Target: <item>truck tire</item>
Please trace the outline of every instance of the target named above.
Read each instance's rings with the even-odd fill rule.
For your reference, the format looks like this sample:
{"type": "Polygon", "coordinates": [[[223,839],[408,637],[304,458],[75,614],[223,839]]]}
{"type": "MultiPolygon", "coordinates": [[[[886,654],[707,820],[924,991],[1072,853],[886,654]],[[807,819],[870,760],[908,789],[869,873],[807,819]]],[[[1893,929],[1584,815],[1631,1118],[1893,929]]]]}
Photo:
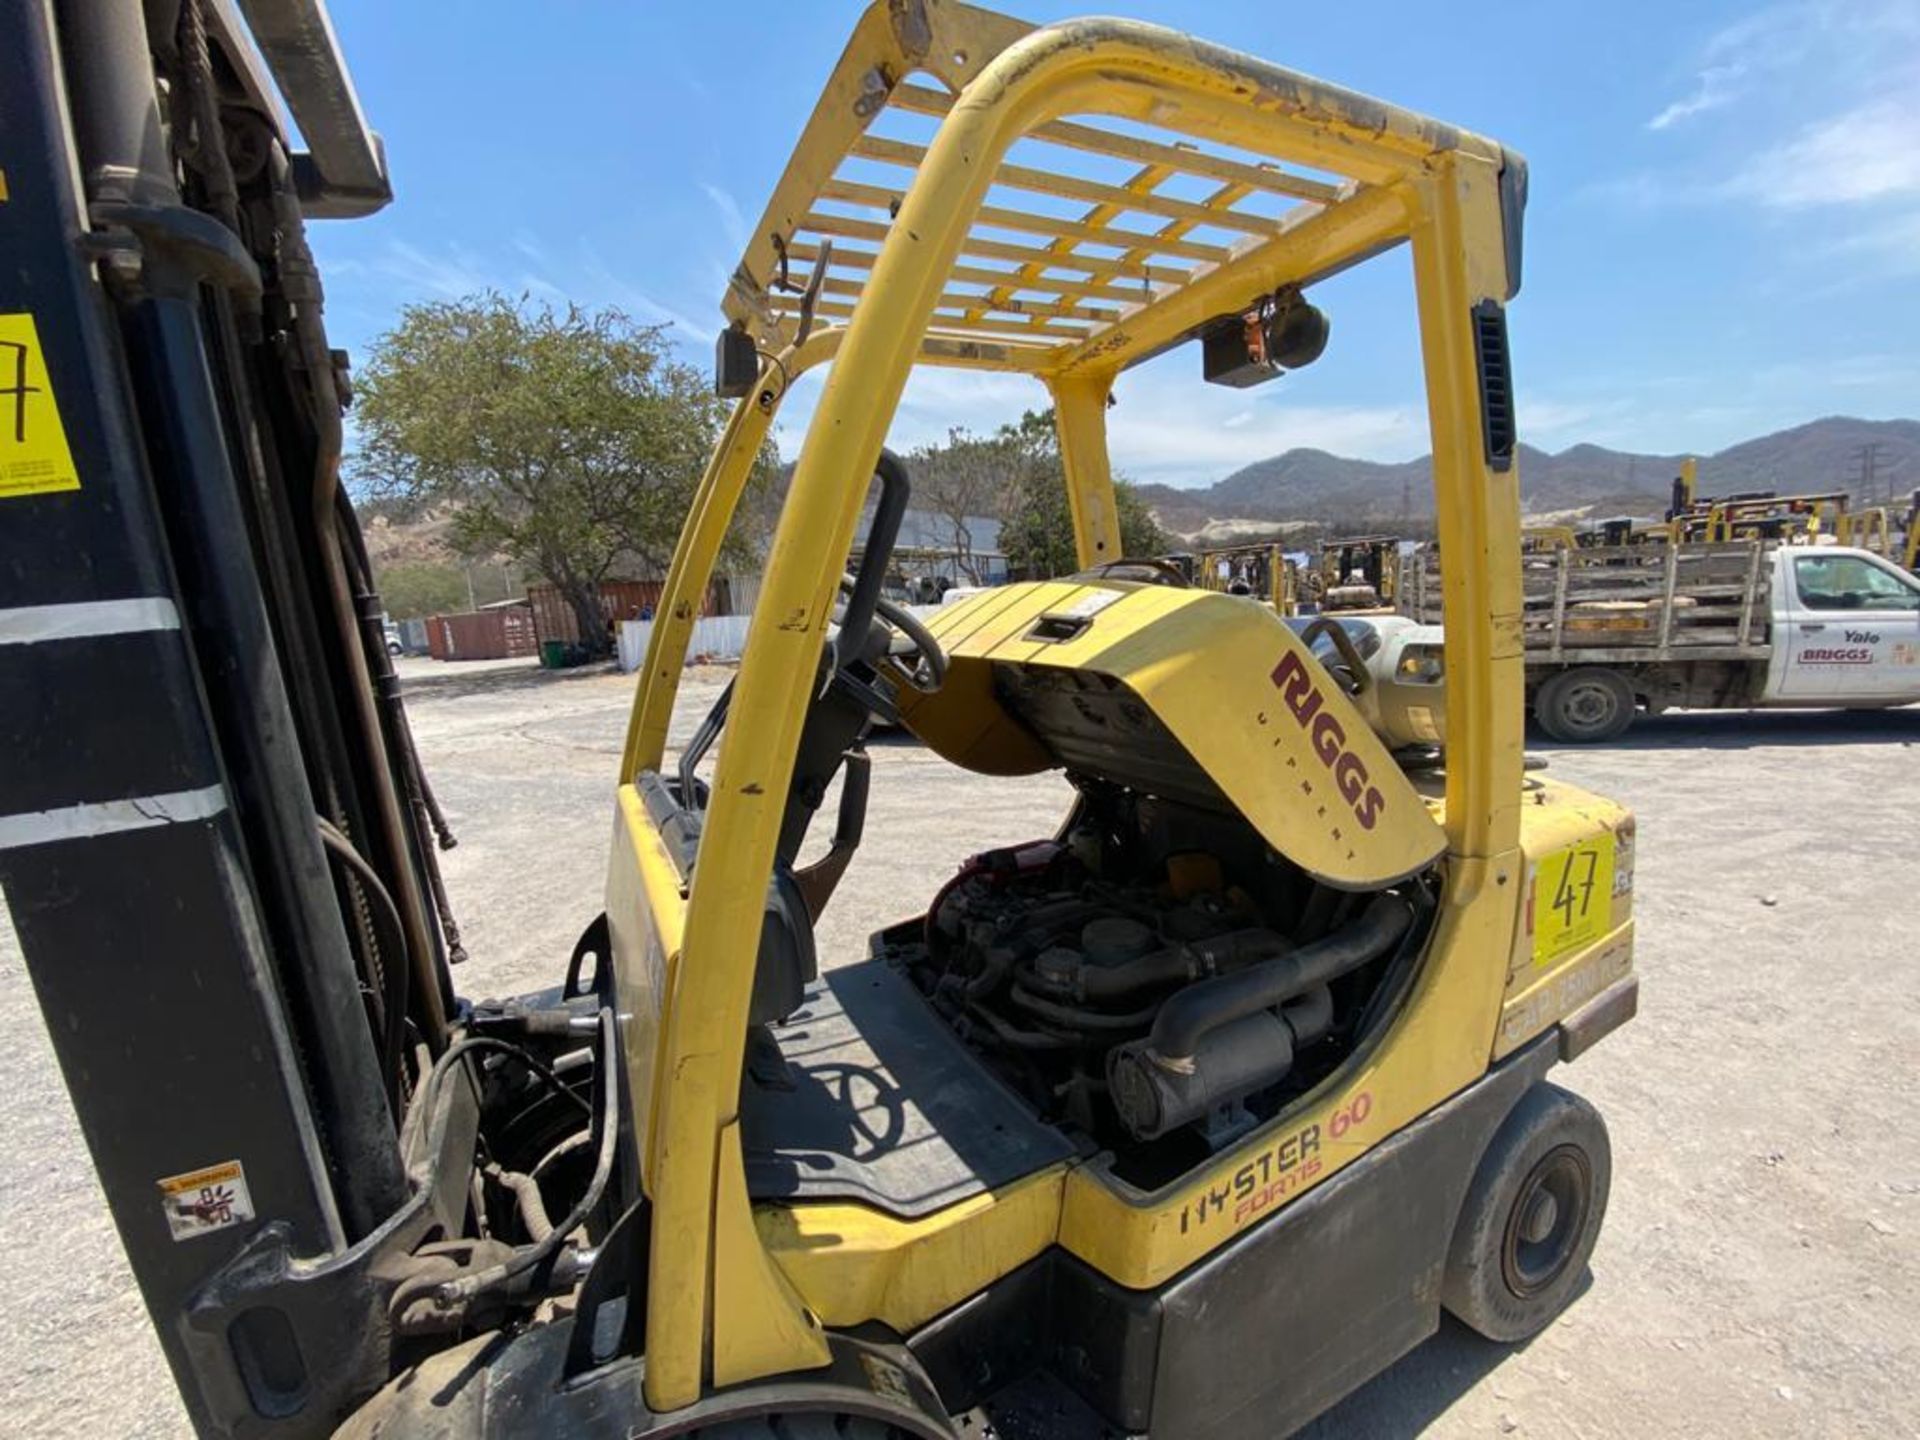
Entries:
{"type": "Polygon", "coordinates": [[[1635,697],[1626,679],[1616,671],[1602,667],[1590,666],[1559,672],[1546,681],[1535,696],[1534,716],[1549,737],[1566,744],[1599,743],[1616,738],[1627,730],[1635,717],[1635,697]]]}
{"type": "Polygon", "coordinates": [[[1604,1218],[1610,1186],[1610,1143],[1602,1117],[1587,1101],[1553,1085],[1540,1082],[1516,1104],[1482,1158],[1457,1222],[1442,1279],[1442,1305],[1464,1324],[1490,1340],[1510,1344],[1538,1334],[1565,1308],[1582,1282],[1604,1218]]]}

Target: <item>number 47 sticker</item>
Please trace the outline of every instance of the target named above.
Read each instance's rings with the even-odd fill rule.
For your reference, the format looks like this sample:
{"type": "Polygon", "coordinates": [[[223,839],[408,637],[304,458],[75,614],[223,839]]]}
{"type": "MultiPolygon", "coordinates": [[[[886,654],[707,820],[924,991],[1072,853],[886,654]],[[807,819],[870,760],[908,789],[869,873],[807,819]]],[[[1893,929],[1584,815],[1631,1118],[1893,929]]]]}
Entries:
{"type": "Polygon", "coordinates": [[[1530,900],[1533,936],[1532,953],[1535,966],[1543,966],[1559,956],[1597,940],[1612,928],[1612,902],[1614,873],[1614,839],[1610,833],[1576,843],[1545,856],[1537,863],[1530,900]]]}

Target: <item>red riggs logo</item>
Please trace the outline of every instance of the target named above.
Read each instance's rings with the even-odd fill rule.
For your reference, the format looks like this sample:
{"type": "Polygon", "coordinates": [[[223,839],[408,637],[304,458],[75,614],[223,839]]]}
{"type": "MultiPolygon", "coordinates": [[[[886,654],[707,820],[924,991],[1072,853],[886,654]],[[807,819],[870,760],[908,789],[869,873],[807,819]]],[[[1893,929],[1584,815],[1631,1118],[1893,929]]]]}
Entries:
{"type": "Polygon", "coordinates": [[[1308,735],[1313,751],[1330,770],[1339,793],[1353,808],[1355,817],[1363,829],[1372,830],[1385,806],[1384,796],[1370,785],[1370,775],[1363,761],[1346,748],[1347,735],[1339,720],[1325,709],[1325,696],[1298,655],[1289,651],[1271,673],[1272,682],[1280,691],[1287,708],[1308,735]]]}

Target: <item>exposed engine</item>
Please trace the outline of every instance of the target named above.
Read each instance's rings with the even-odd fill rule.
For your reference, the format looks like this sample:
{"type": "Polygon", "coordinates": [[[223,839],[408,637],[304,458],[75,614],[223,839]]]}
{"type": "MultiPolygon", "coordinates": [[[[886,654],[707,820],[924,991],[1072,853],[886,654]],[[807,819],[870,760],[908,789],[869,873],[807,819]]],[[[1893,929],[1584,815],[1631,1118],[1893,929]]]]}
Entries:
{"type": "Polygon", "coordinates": [[[1403,990],[1433,904],[1420,881],[1370,895],[1337,892],[1271,850],[1243,819],[1081,779],[1081,803],[1062,838],[975,855],[937,896],[919,934],[897,929],[887,937],[932,1003],[974,1049],[1047,1116],[1118,1152],[1117,1172],[1141,1185],[1159,1184],[1269,1117],[1338,1066],[1403,990]]]}

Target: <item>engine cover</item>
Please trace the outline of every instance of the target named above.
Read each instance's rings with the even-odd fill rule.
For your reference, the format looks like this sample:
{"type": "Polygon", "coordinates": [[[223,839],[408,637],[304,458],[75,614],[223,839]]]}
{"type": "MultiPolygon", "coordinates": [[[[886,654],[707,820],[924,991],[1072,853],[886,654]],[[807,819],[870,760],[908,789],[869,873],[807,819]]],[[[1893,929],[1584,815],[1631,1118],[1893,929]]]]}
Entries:
{"type": "Polygon", "coordinates": [[[1020,583],[991,589],[934,613],[926,622],[949,655],[948,681],[934,696],[903,695],[902,718],[944,758],[987,773],[1021,774],[1062,766],[1073,775],[1245,816],[1269,845],[1323,883],[1349,891],[1384,887],[1425,869],[1444,852],[1445,834],[1351,699],[1272,610],[1213,592],[1111,580],[1020,583]]]}

